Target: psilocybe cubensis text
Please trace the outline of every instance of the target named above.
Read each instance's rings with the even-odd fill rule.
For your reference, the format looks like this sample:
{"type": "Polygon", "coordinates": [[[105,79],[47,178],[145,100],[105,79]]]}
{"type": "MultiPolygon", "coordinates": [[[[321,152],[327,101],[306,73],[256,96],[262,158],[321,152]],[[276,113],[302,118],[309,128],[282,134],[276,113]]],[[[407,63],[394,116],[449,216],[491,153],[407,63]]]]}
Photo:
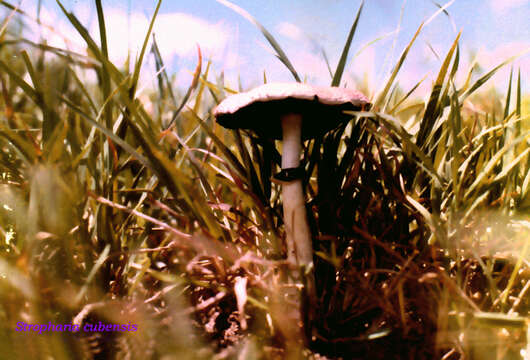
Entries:
{"type": "Polygon", "coordinates": [[[55,324],[51,322],[44,324],[31,324],[23,322],[18,322],[14,330],[18,332],[31,332],[41,334],[45,332],[77,332],[81,331],[86,332],[134,332],[138,331],[138,325],[130,322],[127,324],[120,324],[104,323],[100,321],[96,323],[85,323],[81,325],[68,323],[62,324],[55,324]]]}

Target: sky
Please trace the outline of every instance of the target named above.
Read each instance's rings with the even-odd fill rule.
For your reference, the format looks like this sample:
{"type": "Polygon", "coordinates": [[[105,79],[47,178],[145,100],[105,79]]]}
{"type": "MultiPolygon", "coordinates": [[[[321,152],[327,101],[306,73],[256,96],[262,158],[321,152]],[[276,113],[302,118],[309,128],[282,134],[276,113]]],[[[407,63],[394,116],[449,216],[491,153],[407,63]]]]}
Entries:
{"type": "MultiPolygon", "coordinates": [[[[366,0],[350,52],[342,84],[351,87],[365,86],[371,97],[383,85],[391,69],[421,23],[428,21],[412,48],[397,80],[406,91],[427,75],[424,85],[417,90],[419,96],[428,89],[455,37],[461,31],[461,64],[457,79],[463,81],[473,60],[478,62],[483,73],[509,57],[530,50],[530,0],[469,0],[437,1],[448,13],[440,12],[436,2],[431,0],[366,0]]],[[[294,81],[293,77],[274,55],[273,51],[257,27],[239,14],[215,0],[163,0],[154,29],[156,39],[170,74],[175,74],[179,85],[188,86],[197,60],[197,43],[201,49],[205,60],[212,59],[212,77],[224,72],[226,85],[237,88],[239,78],[244,89],[263,83],[264,72],[268,81],[294,81]]],[[[298,72],[307,82],[320,85],[330,85],[331,78],[322,53],[326,54],[334,70],[361,1],[353,0],[231,0],[256,18],[278,41],[298,72]]],[[[156,6],[155,0],[103,0],[111,60],[124,63],[129,48],[133,57],[138,53],[156,6]]],[[[61,12],[55,0],[41,0],[41,21],[53,27],[55,31],[29,26],[31,36],[42,36],[52,45],[84,51],[83,42],[61,12]]],[[[97,19],[93,0],[62,0],[65,7],[74,13],[97,38],[97,19]]],[[[529,92],[530,56],[529,52],[513,62],[514,70],[521,70],[525,94],[529,92]]],[[[147,87],[155,81],[152,56],[148,56],[141,78],[147,87]]],[[[491,85],[501,89],[507,88],[509,66],[492,79],[491,85]]],[[[37,13],[38,0],[23,0],[20,7],[33,16],[37,13]]]]}

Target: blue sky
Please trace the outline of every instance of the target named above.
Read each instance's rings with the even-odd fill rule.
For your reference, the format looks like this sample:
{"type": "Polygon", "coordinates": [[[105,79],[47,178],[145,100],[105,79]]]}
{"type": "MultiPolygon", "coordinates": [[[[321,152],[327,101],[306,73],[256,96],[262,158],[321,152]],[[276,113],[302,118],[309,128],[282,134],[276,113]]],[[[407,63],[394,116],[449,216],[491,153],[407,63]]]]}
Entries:
{"type": "MultiPolygon", "coordinates": [[[[163,0],[155,30],[159,45],[170,72],[177,75],[179,84],[184,85],[189,81],[196,59],[195,43],[199,44],[205,57],[213,60],[213,70],[217,73],[224,71],[228,85],[235,86],[238,74],[245,88],[261,83],[264,70],[269,81],[291,81],[292,77],[282,64],[272,55],[270,47],[257,28],[241,16],[214,0],[163,0]]],[[[457,33],[462,30],[461,44],[462,56],[461,79],[466,75],[469,64],[474,58],[487,70],[510,56],[530,49],[530,0],[455,0],[451,2],[440,2],[441,6],[450,3],[447,9],[451,17],[441,13],[426,26],[413,47],[399,79],[404,88],[411,87],[424,76],[428,76],[427,84],[434,76],[457,33]]],[[[271,32],[282,46],[299,73],[312,83],[329,84],[330,77],[321,53],[323,48],[334,69],[360,2],[355,0],[232,0],[249,12],[271,32]]],[[[430,18],[438,9],[432,0],[366,0],[343,81],[352,87],[366,79],[370,93],[375,92],[385,79],[390,69],[422,21],[430,18]],[[384,38],[357,54],[364,45],[379,37],[384,38]],[[403,17],[400,24],[400,15],[403,8],[403,17]]],[[[118,0],[103,2],[106,14],[107,30],[110,40],[111,56],[117,62],[125,60],[128,46],[133,53],[137,52],[156,4],[155,0],[118,0]]],[[[82,50],[81,41],[60,13],[55,1],[43,0],[42,20],[56,28],[58,34],[48,32],[43,34],[51,44],[65,46],[62,37],[71,39],[68,46],[82,50]]],[[[65,6],[74,12],[92,32],[97,33],[95,13],[92,0],[64,0],[65,6]]],[[[529,91],[530,58],[528,54],[513,63],[526,76],[525,91],[529,91]]],[[[506,86],[508,68],[491,82],[501,88],[506,86]]],[[[34,14],[36,0],[25,0],[21,7],[34,14]]],[[[148,82],[154,76],[148,61],[143,79],[148,82]]]]}

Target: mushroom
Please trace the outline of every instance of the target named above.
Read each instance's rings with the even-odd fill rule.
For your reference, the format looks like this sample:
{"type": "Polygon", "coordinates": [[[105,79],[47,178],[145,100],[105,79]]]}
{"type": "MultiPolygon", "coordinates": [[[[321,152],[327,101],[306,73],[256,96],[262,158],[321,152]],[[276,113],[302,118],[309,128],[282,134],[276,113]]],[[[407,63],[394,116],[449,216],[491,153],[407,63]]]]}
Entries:
{"type": "MultiPolygon", "coordinates": [[[[219,124],[229,129],[253,129],[258,135],[283,141],[281,163],[282,171],[274,177],[282,183],[283,218],[286,232],[288,261],[292,264],[304,267],[306,272],[312,268],[313,257],[311,232],[307,220],[304,195],[302,185],[303,170],[300,166],[300,158],[303,140],[321,136],[341,123],[351,119],[351,115],[344,114],[344,110],[358,110],[369,105],[369,101],[360,91],[335,87],[320,87],[297,83],[269,83],[255,88],[247,92],[229,96],[214,109],[214,114],[219,124]]],[[[313,281],[308,281],[309,292],[314,288],[313,281]]]]}

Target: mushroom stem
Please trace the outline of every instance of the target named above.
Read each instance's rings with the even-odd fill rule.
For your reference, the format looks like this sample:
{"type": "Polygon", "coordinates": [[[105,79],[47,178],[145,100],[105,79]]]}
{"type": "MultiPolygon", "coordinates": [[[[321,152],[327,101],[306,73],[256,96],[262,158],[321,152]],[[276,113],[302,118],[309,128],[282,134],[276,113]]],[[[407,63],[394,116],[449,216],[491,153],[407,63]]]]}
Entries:
{"type": "MultiPolygon", "coordinates": [[[[312,237],[307,218],[304,195],[301,178],[282,184],[282,193],[283,211],[287,248],[287,259],[290,264],[303,271],[303,274],[298,271],[291,274],[295,279],[304,283],[306,296],[300,297],[300,293],[296,296],[298,307],[293,319],[299,328],[301,338],[308,340],[303,334],[303,329],[301,324],[305,323],[307,336],[311,327],[316,297],[313,264],[312,237]],[[301,302],[308,302],[307,313],[303,313],[301,302]]],[[[281,116],[282,136],[282,169],[295,168],[299,166],[302,146],[302,115],[292,113],[281,116]]]]}
{"type": "MultiPolygon", "coordinates": [[[[288,256],[288,261],[292,264],[309,267],[312,263],[313,259],[311,234],[307,219],[304,196],[302,186],[302,180],[298,179],[282,185],[282,194],[284,222],[286,231],[286,237],[288,256]]],[[[299,167],[300,162],[302,131],[302,116],[299,114],[287,114],[281,117],[282,133],[282,169],[299,167]]]]}

